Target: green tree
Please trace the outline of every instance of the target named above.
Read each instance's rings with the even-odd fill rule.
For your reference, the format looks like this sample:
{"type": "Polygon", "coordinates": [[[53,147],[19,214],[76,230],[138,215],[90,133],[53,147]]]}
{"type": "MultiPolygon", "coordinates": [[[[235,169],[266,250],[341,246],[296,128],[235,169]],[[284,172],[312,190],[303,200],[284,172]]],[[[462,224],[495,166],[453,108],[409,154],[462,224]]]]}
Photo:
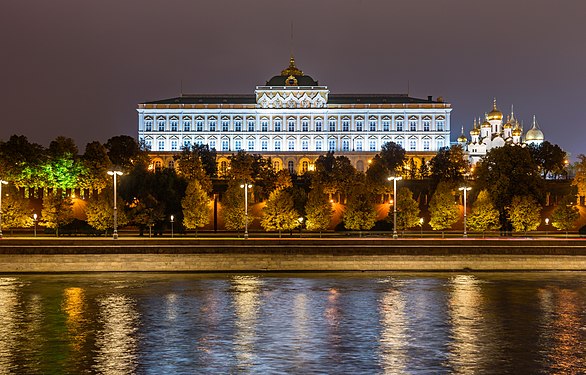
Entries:
{"type": "Polygon", "coordinates": [[[382,197],[389,192],[388,178],[390,174],[388,169],[382,160],[379,155],[375,155],[375,157],[371,159],[369,166],[366,172],[366,177],[368,185],[372,191],[382,197]]]}
{"type": "Polygon", "coordinates": [[[321,189],[331,197],[336,193],[340,196],[350,190],[357,176],[356,170],[353,166],[348,158],[344,156],[334,156],[333,151],[318,157],[315,163],[315,172],[312,181],[311,189],[321,189]]]}
{"type": "Polygon", "coordinates": [[[470,166],[462,146],[458,145],[454,145],[449,148],[441,148],[438,152],[430,161],[431,169],[431,176],[435,183],[444,182],[448,182],[456,184],[463,181],[465,175],[470,171],[470,166]]]}
{"type": "Polygon", "coordinates": [[[537,167],[532,158],[527,148],[511,145],[506,145],[502,147],[493,148],[476,164],[475,171],[476,187],[480,190],[487,190],[495,206],[502,215],[505,211],[505,208],[511,205],[513,197],[527,195],[531,196],[540,203],[543,199],[544,186],[537,167]]]}
{"type": "MultiPolygon", "coordinates": [[[[420,218],[420,210],[417,201],[413,198],[413,194],[409,188],[405,187],[400,187],[397,192],[396,205],[397,203],[397,221],[396,228],[403,231],[407,229],[412,228],[420,224],[419,220],[420,218]]],[[[391,219],[393,214],[393,210],[389,210],[389,219],[391,219]]]]}
{"type": "Polygon", "coordinates": [[[433,230],[444,230],[450,227],[458,221],[459,217],[459,211],[454,199],[453,191],[451,185],[445,182],[440,182],[437,187],[430,201],[429,210],[431,218],[429,223],[433,230]]]}
{"type": "Polygon", "coordinates": [[[513,227],[513,230],[517,232],[526,232],[530,230],[535,230],[539,226],[541,219],[541,207],[535,199],[531,196],[515,196],[512,200],[511,204],[507,211],[509,215],[509,219],[513,227]]]}
{"type": "Polygon", "coordinates": [[[577,196],[586,196],[586,155],[582,154],[578,154],[578,160],[575,164],[576,173],[572,183],[573,186],[576,186],[577,190],[577,196]]]}
{"type": "Polygon", "coordinates": [[[197,238],[197,232],[198,228],[202,227],[209,223],[209,206],[210,198],[198,181],[194,180],[189,183],[187,187],[185,196],[182,200],[183,216],[183,225],[188,229],[195,229],[197,238]]]}
{"type": "Polygon", "coordinates": [[[24,228],[33,226],[34,222],[32,216],[32,211],[29,207],[28,201],[21,196],[16,188],[11,187],[7,189],[3,187],[2,191],[3,195],[2,200],[2,226],[6,228],[24,228]]]}
{"type": "Polygon", "coordinates": [[[567,236],[568,230],[572,229],[576,225],[576,221],[580,218],[580,214],[579,210],[576,206],[575,195],[567,195],[561,200],[559,204],[555,209],[552,214],[552,225],[557,229],[565,231],[567,236]]]}
{"type": "Polygon", "coordinates": [[[120,135],[108,139],[105,146],[108,151],[108,156],[113,165],[127,173],[131,171],[137,165],[147,166],[149,161],[148,153],[145,148],[144,145],[137,142],[134,137],[124,135],[120,135]]]}
{"type": "MultiPolygon", "coordinates": [[[[224,221],[226,229],[240,231],[245,228],[245,210],[244,189],[239,186],[242,184],[235,180],[231,180],[226,191],[222,197],[222,211],[221,211],[224,221]]],[[[249,201],[249,213],[250,211],[250,199],[249,201]]]]}
{"type": "Polygon", "coordinates": [[[402,171],[402,169],[407,160],[405,151],[402,146],[396,143],[392,142],[387,142],[381,146],[381,150],[380,155],[382,161],[384,165],[391,174],[400,174],[402,171]]]}
{"type": "Polygon", "coordinates": [[[499,213],[492,202],[489,194],[487,190],[482,190],[473,204],[471,210],[471,214],[467,216],[467,226],[473,231],[484,231],[497,229],[500,227],[499,218],[499,213]]]}
{"type": "Polygon", "coordinates": [[[40,145],[29,142],[26,136],[12,135],[7,142],[0,142],[0,174],[4,179],[13,182],[17,188],[26,187],[46,187],[48,177],[46,171],[43,167],[46,164],[47,158],[46,150],[40,145]]]}
{"type": "MultiPolygon", "coordinates": [[[[106,189],[96,196],[92,196],[88,201],[85,210],[88,224],[99,231],[103,231],[106,236],[109,229],[113,230],[113,218],[114,214],[113,205],[113,191],[110,189],[106,189]]],[[[125,203],[121,197],[117,197],[117,225],[121,227],[126,225],[128,222],[128,217],[124,209],[125,203]]]]}
{"type": "Polygon", "coordinates": [[[295,229],[300,224],[298,220],[299,216],[298,212],[294,208],[294,203],[293,198],[290,193],[285,190],[276,190],[271,193],[263,210],[263,216],[261,222],[261,224],[266,231],[273,231],[275,230],[279,232],[279,237],[281,237],[281,232],[295,229]]]}
{"type": "Polygon", "coordinates": [[[565,166],[566,154],[558,145],[554,145],[547,141],[545,141],[539,145],[533,144],[529,145],[528,148],[535,163],[541,172],[542,177],[545,178],[550,174],[558,175],[563,172],[565,166]]]}
{"type": "Polygon", "coordinates": [[[305,206],[306,216],[306,228],[311,231],[319,231],[321,237],[322,231],[327,230],[329,226],[333,213],[332,206],[326,194],[319,190],[312,190],[308,195],[307,202],[305,206]]]}
{"type": "Polygon", "coordinates": [[[46,228],[54,229],[57,237],[59,236],[59,228],[69,223],[73,220],[73,209],[72,211],[73,204],[70,197],[67,197],[61,194],[53,193],[49,193],[44,198],[42,211],[41,215],[46,228]]]}
{"type": "Polygon", "coordinates": [[[165,219],[165,215],[164,206],[155,197],[150,194],[148,194],[140,199],[136,198],[130,203],[130,213],[131,221],[139,227],[140,235],[141,237],[143,235],[145,228],[149,227],[149,232],[150,234],[153,226],[165,219]]]}
{"type": "Polygon", "coordinates": [[[81,157],[81,166],[78,184],[80,188],[100,191],[108,185],[110,179],[106,171],[111,170],[112,165],[107,153],[107,150],[104,145],[99,142],[95,141],[87,144],[84,154],[81,157]]]}
{"type": "Polygon", "coordinates": [[[373,204],[372,203],[372,193],[367,189],[365,181],[358,181],[349,193],[348,202],[344,215],[344,225],[346,229],[362,231],[365,230],[369,230],[375,226],[377,214],[373,204]]]}
{"type": "Polygon", "coordinates": [[[177,161],[177,168],[180,174],[189,181],[197,180],[206,193],[211,193],[212,189],[211,177],[215,175],[216,169],[215,157],[216,155],[215,150],[210,151],[207,145],[193,145],[191,148],[185,147],[180,154],[174,156],[174,160],[177,161]],[[209,159],[214,158],[214,163],[209,159]],[[213,171],[209,170],[213,167],[213,171]]]}

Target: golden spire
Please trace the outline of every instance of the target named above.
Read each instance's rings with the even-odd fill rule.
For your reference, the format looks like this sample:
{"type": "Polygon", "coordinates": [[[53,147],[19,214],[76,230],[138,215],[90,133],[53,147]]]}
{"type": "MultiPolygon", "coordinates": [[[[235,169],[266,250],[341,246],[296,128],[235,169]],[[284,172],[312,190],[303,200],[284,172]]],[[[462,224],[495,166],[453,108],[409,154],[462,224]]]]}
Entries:
{"type": "Polygon", "coordinates": [[[285,69],[281,72],[281,76],[289,77],[290,76],[303,76],[303,72],[299,69],[296,67],[295,60],[293,54],[291,54],[289,65],[289,67],[285,69]]]}
{"type": "Polygon", "coordinates": [[[496,120],[501,121],[503,117],[503,116],[502,112],[499,111],[496,104],[496,98],[494,98],[493,101],[493,107],[492,111],[488,113],[487,120],[489,121],[496,120]]]}

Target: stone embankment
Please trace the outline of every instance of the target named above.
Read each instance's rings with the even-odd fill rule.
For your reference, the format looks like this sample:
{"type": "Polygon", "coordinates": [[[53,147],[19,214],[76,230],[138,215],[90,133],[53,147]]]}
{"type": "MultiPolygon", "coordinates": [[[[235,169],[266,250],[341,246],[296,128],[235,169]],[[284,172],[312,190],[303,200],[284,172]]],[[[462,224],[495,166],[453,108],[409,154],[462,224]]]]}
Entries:
{"type": "Polygon", "coordinates": [[[0,240],[0,273],[105,272],[243,272],[306,271],[552,271],[586,271],[586,240],[573,239],[395,239],[384,238],[350,239],[306,239],[302,238],[272,239],[48,239],[5,239],[0,240]]]}

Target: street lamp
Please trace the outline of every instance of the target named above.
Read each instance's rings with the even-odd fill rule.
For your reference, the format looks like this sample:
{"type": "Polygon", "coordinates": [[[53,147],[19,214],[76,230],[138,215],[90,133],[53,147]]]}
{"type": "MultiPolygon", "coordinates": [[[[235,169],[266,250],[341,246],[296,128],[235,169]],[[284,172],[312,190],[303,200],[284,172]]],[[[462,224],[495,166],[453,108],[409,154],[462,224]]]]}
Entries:
{"type": "Polygon", "coordinates": [[[244,188],[245,200],[245,228],[244,239],[248,239],[248,189],[253,187],[251,186],[253,185],[246,183],[243,184],[239,187],[244,188]]]}
{"type": "Polygon", "coordinates": [[[33,215],[34,227],[34,237],[37,237],[37,228],[38,216],[35,212],[33,215]]]}
{"type": "Polygon", "coordinates": [[[548,235],[548,228],[550,220],[549,218],[545,218],[546,230],[546,238],[548,235]]]}
{"type": "Polygon", "coordinates": [[[113,206],[114,212],[113,214],[114,220],[113,239],[118,239],[117,224],[117,176],[122,176],[123,172],[113,170],[115,171],[108,171],[107,174],[113,176],[114,195],[113,202],[114,208],[113,206]]]}
{"type": "Polygon", "coordinates": [[[2,185],[4,185],[8,184],[8,182],[3,180],[0,180],[0,238],[2,238],[3,237],[2,232],[2,185]]]}
{"type": "Polygon", "coordinates": [[[397,209],[396,188],[396,184],[398,180],[402,180],[402,177],[398,177],[394,176],[396,177],[388,177],[389,181],[393,180],[393,237],[394,239],[398,238],[396,227],[396,223],[397,219],[396,214],[397,216],[397,209]]]}
{"type": "Polygon", "coordinates": [[[171,230],[171,236],[173,239],[174,235],[173,225],[174,223],[174,215],[172,215],[170,216],[171,230]]]}
{"type": "Polygon", "coordinates": [[[466,220],[467,216],[467,205],[467,191],[469,191],[473,188],[464,186],[459,188],[460,191],[463,191],[464,196],[464,214],[463,218],[464,226],[463,237],[466,238],[467,236],[466,220]]]}
{"type": "Polygon", "coordinates": [[[424,222],[424,218],[420,218],[419,221],[420,228],[421,232],[420,234],[420,238],[422,238],[423,231],[422,228],[424,222]]]}
{"type": "Polygon", "coordinates": [[[299,217],[298,219],[300,226],[299,224],[300,235],[300,239],[302,236],[302,227],[304,219],[303,217],[299,217]]]}

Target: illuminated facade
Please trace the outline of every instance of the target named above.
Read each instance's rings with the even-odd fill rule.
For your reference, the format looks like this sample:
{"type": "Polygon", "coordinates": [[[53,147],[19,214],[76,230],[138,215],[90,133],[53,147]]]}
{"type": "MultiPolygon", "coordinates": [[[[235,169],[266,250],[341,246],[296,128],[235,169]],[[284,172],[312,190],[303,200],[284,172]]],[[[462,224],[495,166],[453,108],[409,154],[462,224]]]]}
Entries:
{"type": "Polygon", "coordinates": [[[379,152],[384,143],[392,141],[403,146],[409,156],[419,163],[424,159],[429,160],[441,148],[450,145],[450,119],[451,105],[438,98],[417,99],[404,95],[364,94],[350,95],[330,94],[328,87],[323,86],[297,68],[293,56],[288,67],[261,86],[257,86],[254,95],[183,95],[179,97],[143,103],[138,106],[138,136],[150,149],[153,162],[155,167],[172,167],[172,157],[184,147],[194,144],[206,144],[217,150],[220,175],[227,168],[229,155],[241,150],[271,158],[277,169],[285,168],[300,174],[311,169],[315,160],[328,151],[347,156],[358,170],[365,171],[369,159],[379,152]]]}
{"type": "Polygon", "coordinates": [[[501,147],[507,144],[523,145],[528,144],[533,144],[540,145],[544,140],[544,134],[538,127],[535,116],[533,116],[533,121],[532,128],[523,135],[523,127],[515,117],[513,110],[507,118],[506,123],[503,123],[503,113],[497,108],[496,101],[494,99],[492,111],[485,115],[485,121],[481,123],[474,120],[473,128],[470,132],[471,140],[467,140],[462,127],[462,133],[458,139],[458,143],[461,144],[468,153],[471,163],[475,164],[491,149],[497,147],[501,147]]]}

